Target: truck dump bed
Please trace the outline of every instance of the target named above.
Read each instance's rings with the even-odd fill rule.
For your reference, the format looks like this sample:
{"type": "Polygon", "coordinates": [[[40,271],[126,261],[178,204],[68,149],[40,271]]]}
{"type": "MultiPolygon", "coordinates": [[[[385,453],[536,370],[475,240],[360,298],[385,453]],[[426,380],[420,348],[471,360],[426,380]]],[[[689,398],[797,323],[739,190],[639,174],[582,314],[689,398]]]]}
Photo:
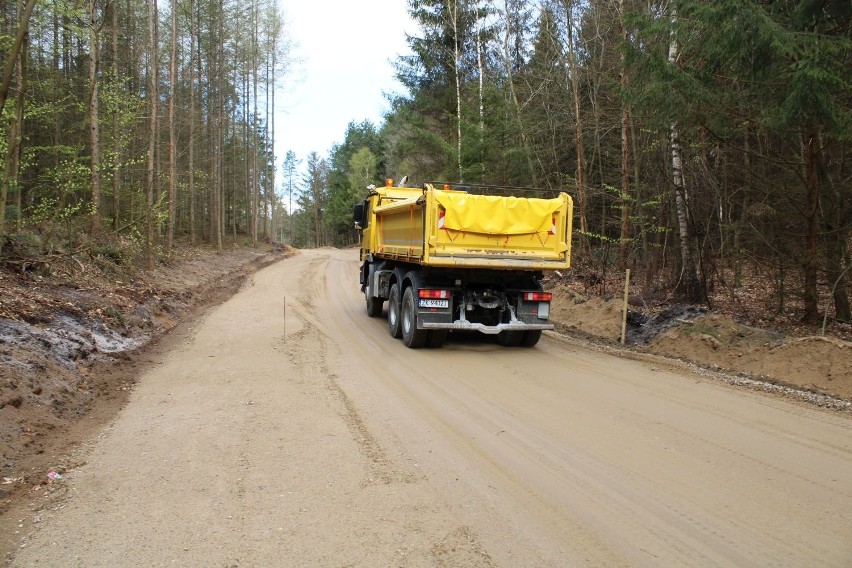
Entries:
{"type": "Polygon", "coordinates": [[[570,265],[572,200],[565,192],[549,199],[470,194],[464,191],[442,190],[427,184],[424,189],[382,188],[378,190],[382,196],[374,210],[376,223],[365,237],[371,239],[369,248],[376,257],[391,259],[432,267],[459,267],[504,270],[527,270],[532,271],[567,269],[570,265]]]}

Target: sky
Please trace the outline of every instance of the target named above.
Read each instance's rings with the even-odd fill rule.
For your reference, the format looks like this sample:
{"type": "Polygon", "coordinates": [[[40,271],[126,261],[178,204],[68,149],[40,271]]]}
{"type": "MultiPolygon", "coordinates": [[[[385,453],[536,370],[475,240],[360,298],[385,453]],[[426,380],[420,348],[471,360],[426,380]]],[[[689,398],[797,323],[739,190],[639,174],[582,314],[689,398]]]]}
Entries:
{"type": "Polygon", "coordinates": [[[276,95],[275,151],[279,165],[278,176],[280,181],[281,163],[288,150],[293,150],[303,165],[309,152],[314,151],[325,158],[334,144],[343,142],[348,123],[369,120],[378,126],[389,106],[382,92],[403,92],[403,88],[395,79],[392,64],[398,54],[407,52],[405,32],[413,33],[415,29],[407,14],[405,0],[372,0],[365,2],[346,0],[279,0],[284,12],[290,37],[295,45],[292,55],[300,60],[290,75],[278,88],[276,95]]]}

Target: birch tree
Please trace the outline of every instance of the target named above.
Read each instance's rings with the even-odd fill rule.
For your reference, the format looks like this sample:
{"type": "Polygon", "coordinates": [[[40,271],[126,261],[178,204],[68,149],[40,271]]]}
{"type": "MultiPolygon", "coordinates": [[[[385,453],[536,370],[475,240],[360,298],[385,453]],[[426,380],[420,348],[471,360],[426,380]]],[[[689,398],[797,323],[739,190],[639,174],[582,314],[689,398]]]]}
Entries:
{"type": "MultiPolygon", "coordinates": [[[[670,121],[670,146],[672,175],[678,224],[681,259],[681,271],[680,286],[685,292],[686,296],[694,301],[704,301],[704,295],[699,284],[694,257],[692,253],[689,222],[688,199],[683,172],[683,166],[677,117],[673,116],[670,121]]],[[[669,65],[678,66],[677,9],[672,3],[670,14],[672,25],[668,55],[669,65]]]]}

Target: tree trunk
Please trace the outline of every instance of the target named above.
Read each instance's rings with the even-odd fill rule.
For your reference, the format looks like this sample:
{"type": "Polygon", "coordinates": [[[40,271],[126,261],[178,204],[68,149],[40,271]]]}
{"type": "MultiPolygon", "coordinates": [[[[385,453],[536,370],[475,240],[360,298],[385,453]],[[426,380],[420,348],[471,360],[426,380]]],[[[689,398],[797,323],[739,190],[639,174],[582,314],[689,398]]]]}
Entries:
{"type": "Polygon", "coordinates": [[[95,0],[89,0],[88,6],[89,24],[89,76],[90,90],[89,113],[89,127],[91,151],[91,231],[92,235],[99,233],[101,224],[100,211],[101,192],[100,181],[100,143],[99,120],[99,90],[98,85],[99,47],[99,26],[97,22],[97,9],[95,0]]]}
{"type": "Polygon", "coordinates": [[[152,271],[154,267],[154,199],[156,132],[157,98],[156,89],[157,59],[156,55],[155,34],[156,21],[155,14],[155,7],[157,0],[148,0],[147,5],[148,27],[148,63],[149,133],[147,159],[145,224],[145,250],[146,268],[152,271]]]}
{"type": "MultiPolygon", "coordinates": [[[[673,119],[670,124],[670,146],[672,165],[673,184],[675,191],[675,204],[678,222],[681,259],[681,274],[678,285],[687,299],[694,302],[700,302],[704,300],[703,294],[698,280],[695,262],[690,243],[688,201],[683,173],[679,134],[677,120],[673,119]]],[[[672,20],[673,27],[670,41],[668,58],[670,65],[676,65],[678,56],[678,43],[675,35],[676,31],[677,15],[673,7],[672,20]]]]}
{"type": "Polygon", "coordinates": [[[175,161],[176,157],[175,146],[175,85],[177,76],[176,72],[177,46],[178,41],[177,34],[177,1],[172,0],[171,8],[172,16],[172,41],[170,57],[169,82],[169,104],[168,109],[169,131],[169,171],[168,220],[166,250],[171,251],[174,245],[176,202],[176,166],[175,161]]]}
{"type": "Polygon", "coordinates": [[[628,45],[628,38],[624,8],[624,0],[619,0],[619,10],[622,38],[620,83],[622,92],[621,139],[621,175],[622,179],[621,198],[621,221],[619,245],[620,261],[622,269],[626,269],[628,265],[628,246],[630,239],[630,224],[629,226],[631,199],[630,172],[629,110],[626,98],[626,93],[628,86],[626,52],[628,45]]]}
{"type": "Polygon", "coordinates": [[[10,190],[14,190],[14,203],[16,207],[16,230],[20,231],[22,220],[22,209],[21,194],[19,182],[20,157],[21,153],[24,113],[24,103],[27,87],[27,61],[29,38],[28,32],[22,40],[16,65],[17,71],[17,95],[15,99],[15,109],[9,121],[8,132],[8,144],[6,158],[4,162],[4,173],[0,187],[0,236],[6,234],[5,222],[7,202],[10,190]]]}
{"type": "Polygon", "coordinates": [[[485,113],[484,106],[484,71],[483,52],[481,32],[481,20],[477,14],[476,35],[478,82],[479,114],[479,149],[480,175],[481,181],[484,181],[486,170],[484,154],[485,142],[485,121],[484,117],[485,113]]]}
{"type": "Polygon", "coordinates": [[[269,137],[272,153],[272,161],[269,174],[272,194],[270,222],[272,239],[277,241],[275,226],[278,201],[276,184],[277,170],[275,161],[274,146],[274,142],[276,138],[275,103],[276,82],[277,72],[277,51],[278,29],[276,24],[271,42],[271,79],[268,83],[267,88],[268,93],[271,89],[271,102],[268,106],[268,121],[271,120],[271,134],[269,137]]]}
{"type": "MultiPolygon", "coordinates": [[[[160,85],[159,78],[159,9],[158,2],[154,1],[154,39],[153,48],[154,68],[155,70],[153,88],[157,103],[156,108],[156,112],[152,118],[154,122],[154,136],[155,140],[154,151],[154,201],[158,209],[161,202],[161,179],[162,165],[161,161],[162,157],[161,146],[159,142],[161,124],[159,115],[160,109],[159,101],[160,97],[159,89],[160,85]]],[[[159,214],[155,218],[156,223],[154,237],[158,243],[162,236],[162,225],[159,214]]]]}
{"type": "Polygon", "coordinates": [[[742,286],[742,271],[743,255],[741,242],[743,229],[747,223],[748,211],[750,204],[750,198],[753,183],[751,162],[750,131],[749,126],[745,125],[743,133],[744,141],[743,156],[743,160],[745,188],[742,193],[739,216],[734,225],[733,245],[734,261],[734,288],[742,286]]]}
{"type": "MultiPolygon", "coordinates": [[[[222,164],[223,159],[224,121],[224,91],[220,84],[217,88],[217,107],[218,115],[215,135],[216,139],[216,153],[214,161],[214,167],[216,171],[215,180],[213,191],[215,193],[216,213],[214,221],[215,225],[215,240],[217,252],[221,253],[223,249],[223,233],[224,223],[223,190],[224,186],[222,164]]],[[[225,81],[224,72],[224,5],[223,0],[218,0],[218,26],[216,47],[218,51],[217,62],[217,73],[214,80],[225,81]]]]}
{"type": "MultiPolygon", "coordinates": [[[[850,256],[849,239],[852,228],[852,196],[845,185],[839,183],[831,176],[827,176],[827,195],[831,201],[823,210],[826,225],[824,238],[826,249],[828,284],[831,288],[836,320],[852,323],[852,309],[847,291],[849,282],[852,278],[852,260],[850,256]]],[[[845,148],[838,157],[828,157],[840,166],[840,172],[847,165],[845,148]]]]}
{"type": "MultiPolygon", "coordinates": [[[[242,84],[244,96],[242,97],[243,103],[243,144],[246,149],[243,156],[244,177],[241,181],[244,188],[245,210],[245,230],[248,237],[252,232],[251,200],[252,196],[251,177],[251,157],[248,149],[251,145],[249,122],[250,97],[248,96],[249,92],[249,74],[247,70],[242,77],[242,84]]],[[[234,82],[236,85],[238,79],[237,75],[239,67],[248,67],[248,65],[240,65],[237,59],[237,52],[234,55],[234,65],[235,71],[234,82]]],[[[237,222],[235,215],[234,224],[234,236],[237,232],[237,222]]],[[[235,186],[235,202],[236,200],[236,184],[235,186]]]]}
{"type": "Polygon", "coordinates": [[[537,170],[533,162],[531,146],[523,123],[521,110],[514,82],[512,66],[512,60],[509,47],[510,31],[509,9],[508,0],[504,0],[505,30],[503,45],[504,55],[505,70],[515,119],[524,149],[524,155],[526,159],[533,186],[538,186],[538,177],[537,170]]]}
{"type": "Polygon", "coordinates": [[[4,67],[4,72],[0,86],[0,116],[2,114],[10,88],[21,49],[28,36],[29,30],[29,20],[37,0],[29,0],[19,20],[19,25],[15,40],[4,67]]]}
{"type": "Polygon", "coordinates": [[[460,183],[464,181],[462,162],[462,126],[461,103],[460,51],[459,38],[459,9],[458,0],[451,0],[448,4],[453,32],[453,44],[454,72],[456,103],[457,151],[457,165],[460,183]]]}
{"type": "MultiPolygon", "coordinates": [[[[117,104],[113,114],[113,203],[112,207],[113,215],[113,230],[118,233],[120,226],[120,194],[122,141],[121,143],[120,120],[120,112],[117,104]]],[[[111,73],[114,86],[113,88],[117,89],[120,81],[119,77],[118,58],[118,7],[116,2],[113,2],[111,7],[112,11],[112,27],[111,31],[112,47],[112,66],[111,73]]]]}
{"type": "MultiPolygon", "coordinates": [[[[843,267],[843,262],[847,257],[847,231],[837,226],[836,221],[829,229],[826,239],[826,250],[827,260],[826,273],[831,290],[836,321],[852,322],[852,307],[846,290],[850,266],[843,267]]],[[[837,219],[841,224],[842,220],[837,219]]]]}
{"type": "Polygon", "coordinates": [[[810,323],[817,323],[819,319],[817,280],[818,261],[817,252],[819,200],[820,186],[819,173],[818,138],[814,131],[802,134],[805,190],[806,245],[803,260],[803,296],[804,308],[803,321],[810,323]]]}
{"type": "Polygon", "coordinates": [[[194,177],[195,115],[195,64],[196,24],[194,0],[189,0],[190,40],[189,111],[188,170],[189,230],[189,242],[194,246],[196,242],[195,197],[194,177]]]}
{"type": "Polygon", "coordinates": [[[574,46],[573,2],[567,1],[565,5],[568,17],[566,22],[568,39],[567,46],[568,62],[575,117],[576,152],[577,172],[576,178],[577,184],[577,194],[580,235],[580,250],[586,250],[587,242],[585,236],[588,232],[587,219],[587,203],[585,153],[583,134],[584,129],[580,106],[580,93],[579,89],[580,73],[574,46]]]}
{"type": "MultiPolygon", "coordinates": [[[[24,34],[12,69],[12,76],[17,71],[18,94],[14,111],[9,119],[7,130],[7,145],[2,179],[0,179],[0,236],[6,235],[6,228],[5,224],[7,205],[10,191],[16,192],[16,205],[18,205],[18,225],[20,221],[20,206],[18,200],[20,196],[20,191],[18,187],[18,172],[21,140],[22,136],[23,104],[25,85],[26,59],[26,45],[28,41],[28,34],[24,34]]],[[[6,28],[6,20],[4,19],[4,33],[9,32],[6,28]]]]}
{"type": "Polygon", "coordinates": [[[253,0],[252,5],[253,30],[252,49],[253,112],[252,123],[252,136],[253,142],[251,146],[252,162],[252,173],[251,177],[252,191],[251,195],[252,221],[252,244],[256,247],[258,240],[259,202],[260,193],[259,189],[258,156],[259,152],[258,119],[258,52],[259,34],[257,1],[253,0]]]}
{"type": "MultiPolygon", "coordinates": [[[[268,160],[264,159],[266,185],[264,193],[263,222],[263,230],[261,235],[264,240],[268,239],[271,231],[269,226],[274,227],[274,205],[270,214],[270,205],[272,201],[269,191],[270,178],[272,180],[271,187],[274,194],[274,174],[275,170],[274,165],[270,169],[268,160]]],[[[269,153],[271,142],[274,138],[274,121],[271,120],[270,91],[274,91],[274,87],[270,81],[270,58],[274,56],[267,49],[265,63],[265,116],[268,129],[264,147],[264,157],[269,153]]],[[[274,163],[274,148],[272,152],[274,163]]]]}
{"type": "Polygon", "coordinates": [[[678,224],[681,259],[681,274],[678,287],[682,290],[686,298],[697,303],[703,300],[699,291],[699,286],[694,258],[690,244],[689,219],[686,190],[683,176],[678,129],[676,121],[672,121],[670,128],[670,137],[673,183],[675,191],[675,204],[678,224]]]}
{"type": "Polygon", "coordinates": [[[19,63],[19,72],[17,86],[18,91],[15,100],[15,107],[14,118],[17,123],[17,139],[15,143],[15,150],[12,155],[11,181],[15,189],[14,196],[14,202],[16,209],[16,231],[21,232],[23,225],[23,212],[22,189],[20,181],[20,167],[23,141],[25,110],[25,100],[28,89],[28,59],[30,47],[29,33],[25,38],[21,48],[19,63]]]}

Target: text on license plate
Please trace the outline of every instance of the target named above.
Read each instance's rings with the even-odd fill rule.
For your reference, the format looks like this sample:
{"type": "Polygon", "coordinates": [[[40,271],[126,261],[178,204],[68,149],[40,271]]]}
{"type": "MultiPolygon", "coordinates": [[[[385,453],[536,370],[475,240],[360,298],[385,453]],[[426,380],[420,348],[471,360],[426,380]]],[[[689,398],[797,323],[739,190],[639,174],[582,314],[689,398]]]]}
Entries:
{"type": "Polygon", "coordinates": [[[418,299],[418,306],[422,308],[449,308],[449,299],[418,299]]]}

